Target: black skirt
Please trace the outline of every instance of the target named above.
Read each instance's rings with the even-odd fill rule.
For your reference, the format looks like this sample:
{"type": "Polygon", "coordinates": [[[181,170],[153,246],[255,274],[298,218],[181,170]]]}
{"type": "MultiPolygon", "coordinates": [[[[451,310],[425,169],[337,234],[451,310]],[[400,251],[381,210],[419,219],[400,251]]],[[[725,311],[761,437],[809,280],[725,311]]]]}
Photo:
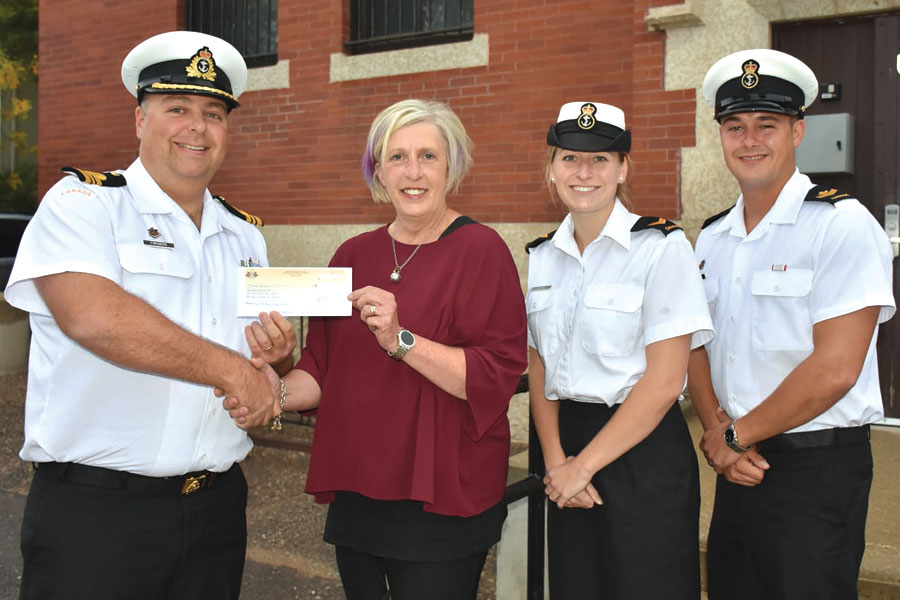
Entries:
{"type": "Polygon", "coordinates": [[[470,517],[449,516],[424,511],[422,502],[409,500],[375,500],[353,492],[337,492],[334,500],[329,506],[323,538],[329,544],[352,547],[356,551],[383,557],[413,561],[444,561],[453,560],[489,550],[500,538],[502,526],[507,514],[506,504],[502,501],[484,512],[470,517]]]}
{"type": "MultiPolygon", "coordinates": [[[[594,475],[592,482],[605,503],[590,509],[567,508],[559,509],[551,502],[548,508],[549,579],[551,599],[588,598],[626,598],[630,600],[696,600],[700,595],[699,544],[699,476],[697,458],[689,432],[679,405],[675,403],[652,433],[634,447],[594,475]]],[[[577,455],[613,416],[618,407],[561,400],[559,414],[559,427],[562,446],[567,456],[577,455]]]]}

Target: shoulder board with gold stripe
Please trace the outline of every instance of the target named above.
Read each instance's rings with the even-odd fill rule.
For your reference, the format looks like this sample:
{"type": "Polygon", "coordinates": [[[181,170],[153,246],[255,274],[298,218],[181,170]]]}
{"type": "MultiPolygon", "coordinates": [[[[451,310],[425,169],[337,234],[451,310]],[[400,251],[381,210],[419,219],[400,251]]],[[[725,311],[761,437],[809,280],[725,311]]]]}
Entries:
{"type": "Polygon", "coordinates": [[[123,174],[113,172],[101,172],[87,171],[72,167],[62,167],[62,171],[68,174],[77,176],[81,181],[89,184],[107,187],[121,187],[126,185],[126,180],[123,174]]]}
{"type": "Polygon", "coordinates": [[[526,244],[525,249],[526,253],[530,253],[531,250],[537,247],[541,244],[553,238],[553,237],[557,230],[555,230],[546,234],[545,234],[526,244]]]}
{"type": "Polygon", "coordinates": [[[810,189],[804,200],[807,201],[821,201],[833,204],[841,200],[852,198],[850,194],[843,192],[835,188],[817,185],[810,189]]]}
{"type": "Polygon", "coordinates": [[[719,213],[716,214],[706,219],[701,226],[701,230],[711,225],[718,220],[724,217],[733,209],[735,205],[732,206],[719,213]]]}
{"type": "Polygon", "coordinates": [[[640,217],[635,223],[631,229],[631,232],[636,232],[651,229],[655,229],[667,235],[674,231],[683,229],[675,223],[664,218],[658,217],[647,217],[640,217]]]}
{"type": "Polygon", "coordinates": [[[224,197],[216,195],[212,197],[219,202],[225,209],[235,216],[253,225],[260,227],[264,225],[263,220],[242,210],[236,208],[227,203],[224,197]]]}

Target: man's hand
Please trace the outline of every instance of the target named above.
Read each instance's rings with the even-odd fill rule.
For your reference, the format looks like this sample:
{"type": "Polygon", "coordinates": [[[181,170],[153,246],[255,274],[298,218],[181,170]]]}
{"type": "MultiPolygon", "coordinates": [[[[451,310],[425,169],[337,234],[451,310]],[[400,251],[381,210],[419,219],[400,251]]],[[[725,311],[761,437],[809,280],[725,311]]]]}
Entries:
{"type": "Polygon", "coordinates": [[[742,454],[737,461],[722,471],[722,474],[729,482],[748,487],[752,487],[757,485],[762,482],[766,470],[769,469],[769,465],[762,455],[759,454],[755,449],[751,449],[746,453],[742,454]]]}
{"type": "Polygon", "coordinates": [[[280,381],[278,376],[270,366],[263,360],[259,358],[253,358],[247,365],[247,369],[242,369],[234,384],[229,389],[217,390],[217,395],[225,395],[223,405],[237,425],[244,430],[266,425],[280,412],[280,381]]]}
{"type": "Polygon", "coordinates": [[[740,459],[742,454],[733,450],[726,445],[724,439],[724,433],[731,422],[731,419],[726,421],[722,421],[705,431],[699,446],[703,452],[709,464],[715,469],[717,473],[721,473],[740,459]]]}

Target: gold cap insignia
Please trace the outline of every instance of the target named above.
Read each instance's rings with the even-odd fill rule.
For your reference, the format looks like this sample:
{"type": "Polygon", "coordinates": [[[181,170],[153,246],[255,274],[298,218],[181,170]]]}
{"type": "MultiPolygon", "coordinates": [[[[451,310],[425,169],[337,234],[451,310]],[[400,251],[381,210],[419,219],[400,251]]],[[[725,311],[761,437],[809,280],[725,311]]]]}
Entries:
{"type": "Polygon", "coordinates": [[[586,103],[581,106],[581,115],[578,117],[577,122],[579,127],[584,130],[588,130],[592,128],[596,122],[593,115],[596,113],[596,106],[591,103],[586,103]]]}
{"type": "Polygon", "coordinates": [[[190,62],[185,68],[187,76],[191,77],[204,79],[211,82],[215,81],[217,75],[215,71],[215,65],[211,52],[208,47],[203,47],[192,57],[190,62]]]}
{"type": "Polygon", "coordinates": [[[757,62],[752,59],[746,61],[742,64],[743,74],[741,78],[741,85],[746,89],[753,89],[759,82],[759,77],[757,73],[759,66],[757,62]]]}

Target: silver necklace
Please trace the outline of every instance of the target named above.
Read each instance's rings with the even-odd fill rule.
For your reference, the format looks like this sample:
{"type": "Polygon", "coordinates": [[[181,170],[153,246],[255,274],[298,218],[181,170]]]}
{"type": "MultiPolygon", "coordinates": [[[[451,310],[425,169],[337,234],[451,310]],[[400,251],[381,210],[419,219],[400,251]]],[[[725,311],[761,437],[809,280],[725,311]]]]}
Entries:
{"type": "MultiPolygon", "coordinates": [[[[395,266],[390,276],[390,281],[396,284],[400,282],[402,278],[400,272],[410,261],[424,243],[424,241],[418,244],[402,264],[400,264],[397,255],[395,238],[388,233],[391,238],[392,243],[393,257],[395,266]]],[[[443,212],[438,222],[438,227],[442,224],[449,208],[449,207],[445,205],[443,212]]]]}
{"type": "Polygon", "coordinates": [[[402,264],[399,263],[396,250],[396,244],[394,238],[391,237],[394,262],[395,266],[390,276],[390,281],[396,284],[400,282],[402,278],[400,272],[410,261],[422,245],[422,243],[418,244],[415,248],[402,264]]]}

